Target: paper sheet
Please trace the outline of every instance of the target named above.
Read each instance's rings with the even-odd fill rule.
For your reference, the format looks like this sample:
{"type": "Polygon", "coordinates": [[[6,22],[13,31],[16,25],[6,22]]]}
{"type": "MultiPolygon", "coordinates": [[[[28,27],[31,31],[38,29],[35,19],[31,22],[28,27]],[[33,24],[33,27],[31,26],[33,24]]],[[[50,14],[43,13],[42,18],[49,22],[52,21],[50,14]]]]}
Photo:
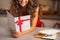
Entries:
{"type": "Polygon", "coordinates": [[[42,37],[45,38],[52,39],[56,39],[56,33],[60,32],[60,30],[56,29],[46,29],[39,31],[39,33],[46,34],[52,35],[53,36],[42,37]]]}

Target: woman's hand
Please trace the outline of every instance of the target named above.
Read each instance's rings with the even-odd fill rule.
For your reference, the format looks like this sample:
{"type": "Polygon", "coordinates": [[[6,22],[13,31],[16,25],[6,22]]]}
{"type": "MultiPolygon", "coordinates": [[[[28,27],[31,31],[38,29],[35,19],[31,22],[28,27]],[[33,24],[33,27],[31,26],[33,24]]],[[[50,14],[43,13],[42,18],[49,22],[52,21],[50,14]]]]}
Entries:
{"type": "Polygon", "coordinates": [[[17,38],[21,36],[22,35],[21,32],[18,32],[14,30],[12,30],[12,36],[15,38],[17,38]]]}

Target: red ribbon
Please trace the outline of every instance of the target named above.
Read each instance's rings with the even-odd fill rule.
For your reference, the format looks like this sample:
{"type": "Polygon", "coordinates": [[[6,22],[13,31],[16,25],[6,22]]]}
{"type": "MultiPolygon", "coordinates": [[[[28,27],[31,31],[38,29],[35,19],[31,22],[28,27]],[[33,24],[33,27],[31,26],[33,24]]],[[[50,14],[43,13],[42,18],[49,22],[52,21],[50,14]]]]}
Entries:
{"type": "Polygon", "coordinates": [[[14,22],[18,24],[16,25],[19,25],[20,29],[20,32],[22,32],[22,26],[20,25],[22,25],[24,21],[30,20],[31,19],[21,20],[20,17],[18,17],[18,21],[14,22]]]}

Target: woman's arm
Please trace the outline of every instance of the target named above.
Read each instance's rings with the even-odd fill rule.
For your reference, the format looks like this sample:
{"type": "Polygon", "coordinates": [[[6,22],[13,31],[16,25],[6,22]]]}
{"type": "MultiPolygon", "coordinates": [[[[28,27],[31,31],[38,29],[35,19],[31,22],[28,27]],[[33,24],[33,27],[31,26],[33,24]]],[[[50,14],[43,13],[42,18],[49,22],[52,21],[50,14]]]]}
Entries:
{"type": "Polygon", "coordinates": [[[39,7],[37,7],[34,14],[35,15],[33,19],[32,20],[32,25],[30,29],[25,31],[21,32],[22,35],[33,31],[36,27],[37,19],[38,19],[38,15],[39,7]]]}

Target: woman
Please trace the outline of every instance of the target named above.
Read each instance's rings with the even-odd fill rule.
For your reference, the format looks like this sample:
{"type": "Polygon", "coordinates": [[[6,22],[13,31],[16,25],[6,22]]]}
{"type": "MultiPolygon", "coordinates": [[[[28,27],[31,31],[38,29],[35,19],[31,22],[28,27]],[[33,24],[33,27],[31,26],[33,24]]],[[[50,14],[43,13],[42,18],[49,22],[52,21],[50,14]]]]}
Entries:
{"type": "Polygon", "coordinates": [[[28,30],[22,32],[18,32],[14,31],[11,33],[13,33],[13,37],[18,37],[22,35],[33,31],[36,27],[36,25],[38,17],[39,5],[39,4],[38,0],[12,0],[11,3],[10,11],[13,16],[20,16],[27,15],[31,15],[31,28],[28,30]]]}

